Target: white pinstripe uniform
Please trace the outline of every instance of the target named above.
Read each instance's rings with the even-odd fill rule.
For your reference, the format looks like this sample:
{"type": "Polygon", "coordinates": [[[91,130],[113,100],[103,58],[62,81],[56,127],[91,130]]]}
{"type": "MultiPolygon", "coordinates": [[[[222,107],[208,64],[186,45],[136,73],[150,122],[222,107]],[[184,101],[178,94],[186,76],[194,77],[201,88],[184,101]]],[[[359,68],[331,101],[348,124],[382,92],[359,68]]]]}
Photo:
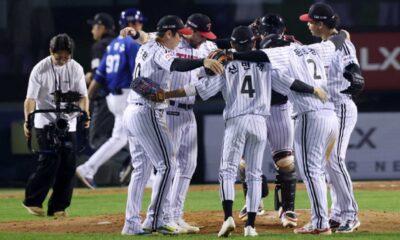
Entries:
{"type": "Polygon", "coordinates": [[[246,201],[248,212],[257,212],[260,203],[261,195],[261,179],[263,155],[267,140],[267,128],[266,121],[270,111],[271,86],[277,91],[286,95],[294,79],[284,78],[278,71],[271,75],[270,64],[266,63],[253,63],[237,61],[233,61],[225,66],[225,75],[207,78],[207,80],[197,85],[196,89],[201,98],[205,100],[221,91],[226,104],[223,114],[225,121],[224,143],[223,146],[219,174],[221,201],[230,200],[234,200],[235,195],[234,186],[239,163],[243,155],[246,162],[246,182],[248,186],[246,201]]]}
{"type": "Polygon", "coordinates": [[[358,206],[355,199],[353,191],[352,182],[345,163],[345,157],[351,134],[356,124],[358,111],[356,106],[350,95],[339,92],[349,87],[350,83],[343,76],[343,69],[348,65],[352,63],[359,65],[356,55],[355,46],[347,39],[341,50],[337,51],[332,61],[326,66],[328,70],[328,89],[331,99],[335,106],[335,110],[339,123],[339,131],[338,140],[329,162],[327,165],[327,170],[331,176],[329,180],[330,184],[332,203],[330,218],[338,222],[344,222],[347,220],[357,220],[358,206]]]}
{"type": "MultiPolygon", "coordinates": [[[[193,109],[193,105],[195,102],[195,96],[172,99],[169,102],[170,104],[166,110],[166,116],[169,129],[171,133],[174,146],[174,152],[176,152],[176,173],[175,173],[172,187],[169,198],[169,208],[163,219],[167,222],[177,222],[183,215],[184,202],[188,191],[190,182],[195,170],[197,163],[197,125],[193,109]]],[[[214,42],[208,41],[201,44],[197,50],[190,46],[187,40],[183,39],[175,50],[175,57],[180,58],[198,59],[207,57],[208,53],[217,48],[214,42]]],[[[171,90],[181,88],[187,84],[198,82],[198,69],[187,72],[172,72],[171,90]]]]}
{"type": "MultiPolygon", "coordinates": [[[[320,229],[329,228],[328,220],[327,201],[327,191],[325,179],[325,161],[324,157],[328,145],[337,135],[338,127],[333,104],[330,102],[323,103],[313,95],[290,91],[288,96],[294,106],[294,111],[296,116],[294,144],[295,152],[295,157],[303,180],[306,186],[312,208],[311,222],[314,228],[320,229]]],[[[287,47],[283,47],[268,49],[263,49],[267,54],[272,64],[273,68],[277,68],[288,74],[292,77],[299,79],[312,86],[317,86],[327,89],[327,81],[322,59],[328,58],[333,56],[335,48],[333,43],[329,41],[325,43],[313,46],[301,46],[297,44],[292,44],[287,47]]]]}
{"type": "MultiPolygon", "coordinates": [[[[174,172],[175,163],[171,138],[166,121],[165,114],[166,103],[155,103],[150,101],[133,91],[131,91],[128,100],[129,104],[124,113],[124,125],[128,133],[131,154],[135,154],[135,146],[139,145],[145,153],[144,159],[139,157],[132,157],[132,163],[134,170],[132,173],[130,184],[128,191],[128,202],[126,210],[126,217],[123,232],[128,233],[137,233],[142,230],[139,213],[145,184],[150,174],[152,168],[151,163],[153,164],[157,171],[146,219],[146,223],[154,230],[158,227],[164,225],[163,216],[167,194],[170,189],[174,172]]],[[[173,60],[174,52],[164,47],[153,39],[145,44],[140,48],[136,58],[134,77],[141,76],[147,77],[160,84],[161,88],[165,90],[169,90],[169,83],[171,78],[170,67],[173,60]]]]}
{"type": "Polygon", "coordinates": [[[268,140],[271,148],[272,156],[280,152],[287,151],[292,151],[293,149],[294,127],[294,123],[291,116],[292,112],[292,105],[289,101],[288,103],[271,105],[271,115],[268,120],[267,124],[268,130],[268,140]]]}

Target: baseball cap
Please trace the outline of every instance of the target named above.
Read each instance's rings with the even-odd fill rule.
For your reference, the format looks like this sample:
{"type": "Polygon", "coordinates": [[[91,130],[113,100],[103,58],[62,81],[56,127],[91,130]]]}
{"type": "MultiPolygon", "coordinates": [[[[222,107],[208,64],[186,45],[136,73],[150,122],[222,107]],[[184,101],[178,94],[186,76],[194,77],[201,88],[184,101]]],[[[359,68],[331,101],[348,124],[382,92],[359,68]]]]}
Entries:
{"type": "Polygon", "coordinates": [[[310,8],[308,13],[304,14],[299,17],[300,20],[305,22],[314,21],[325,21],[333,18],[335,14],[333,9],[328,5],[324,3],[314,3],[310,8]]]}
{"type": "Polygon", "coordinates": [[[231,36],[231,41],[238,44],[243,45],[248,43],[255,39],[252,31],[250,27],[246,26],[239,26],[235,28],[234,29],[231,36]]]}
{"type": "Polygon", "coordinates": [[[195,13],[195,14],[190,15],[188,19],[187,18],[186,26],[191,28],[197,31],[205,38],[213,40],[217,38],[215,34],[211,31],[211,21],[209,17],[203,14],[199,13],[195,13]]]}
{"type": "Polygon", "coordinates": [[[168,30],[176,30],[178,33],[186,35],[190,35],[193,33],[192,29],[189,28],[184,26],[182,19],[177,16],[173,15],[168,15],[163,17],[162,17],[157,24],[157,32],[164,32],[168,30]]]}
{"type": "Polygon", "coordinates": [[[87,20],[87,23],[91,25],[97,24],[102,25],[103,25],[108,29],[115,29],[115,25],[112,16],[106,13],[99,13],[95,15],[93,19],[87,20]]]}

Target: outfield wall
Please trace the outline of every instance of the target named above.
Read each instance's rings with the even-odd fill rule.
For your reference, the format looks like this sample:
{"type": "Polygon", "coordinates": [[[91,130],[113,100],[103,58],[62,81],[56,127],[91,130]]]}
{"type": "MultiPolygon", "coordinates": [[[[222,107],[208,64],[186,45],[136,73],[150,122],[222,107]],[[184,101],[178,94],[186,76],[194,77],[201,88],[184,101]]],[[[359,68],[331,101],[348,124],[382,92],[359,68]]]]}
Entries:
{"type": "MultiPolygon", "coordinates": [[[[356,127],[351,137],[346,162],[350,173],[353,179],[360,180],[393,179],[400,179],[400,113],[360,113],[356,127]]],[[[221,149],[224,127],[224,122],[221,115],[204,115],[204,139],[205,159],[204,180],[207,182],[213,182],[218,181],[218,171],[221,154],[221,149]]],[[[274,179],[274,167],[272,163],[269,146],[267,146],[265,153],[263,171],[267,174],[267,178],[271,180],[274,179]]]]}

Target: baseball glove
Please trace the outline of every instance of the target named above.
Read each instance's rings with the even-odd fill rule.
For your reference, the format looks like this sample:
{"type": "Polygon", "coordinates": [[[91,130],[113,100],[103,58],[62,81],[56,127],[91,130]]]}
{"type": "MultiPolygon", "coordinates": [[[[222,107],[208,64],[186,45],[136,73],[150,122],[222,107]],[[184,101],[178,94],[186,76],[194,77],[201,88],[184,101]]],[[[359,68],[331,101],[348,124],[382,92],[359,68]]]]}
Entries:
{"type": "MultiPolygon", "coordinates": [[[[223,65],[227,64],[228,61],[232,60],[232,55],[229,51],[218,49],[217,49],[210,52],[207,58],[216,60],[220,62],[223,65]]],[[[206,73],[211,76],[215,75],[215,73],[209,69],[207,68],[205,68],[206,73]]]]}
{"type": "Polygon", "coordinates": [[[133,79],[131,83],[130,88],[142,96],[147,98],[147,97],[156,93],[163,89],[161,89],[159,84],[148,78],[144,77],[138,77],[134,79],[133,79]]]}
{"type": "Polygon", "coordinates": [[[359,95],[363,90],[364,89],[365,81],[359,70],[359,67],[355,65],[351,66],[349,65],[345,70],[343,74],[344,78],[345,78],[350,82],[350,86],[346,89],[341,91],[341,93],[354,95],[355,96],[359,95]]]}

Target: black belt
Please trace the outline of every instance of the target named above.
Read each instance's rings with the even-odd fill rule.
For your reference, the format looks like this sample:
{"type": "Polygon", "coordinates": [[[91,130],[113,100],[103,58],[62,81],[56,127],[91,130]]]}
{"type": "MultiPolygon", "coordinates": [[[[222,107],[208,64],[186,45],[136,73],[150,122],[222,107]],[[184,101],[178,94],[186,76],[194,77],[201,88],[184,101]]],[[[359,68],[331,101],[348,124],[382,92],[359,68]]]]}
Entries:
{"type": "Polygon", "coordinates": [[[191,104],[186,104],[180,103],[176,104],[177,102],[173,100],[170,100],[169,103],[171,106],[174,106],[182,109],[189,110],[193,109],[193,106],[195,105],[191,104]]]}

